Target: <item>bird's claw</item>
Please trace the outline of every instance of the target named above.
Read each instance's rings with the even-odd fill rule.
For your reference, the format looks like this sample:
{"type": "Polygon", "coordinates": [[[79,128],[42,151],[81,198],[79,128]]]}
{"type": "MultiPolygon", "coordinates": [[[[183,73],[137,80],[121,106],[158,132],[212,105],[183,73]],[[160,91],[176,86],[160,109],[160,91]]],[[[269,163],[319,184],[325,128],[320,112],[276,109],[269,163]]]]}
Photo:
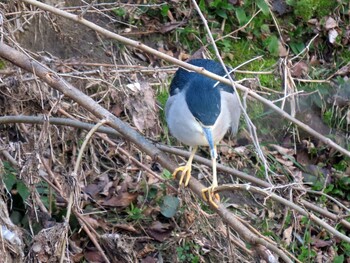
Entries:
{"type": "Polygon", "coordinates": [[[181,171],[181,176],[179,181],[179,185],[181,185],[185,177],[187,178],[185,179],[184,184],[185,188],[188,184],[191,176],[191,166],[180,166],[172,174],[174,179],[176,179],[176,177],[177,173],[181,171]]]}
{"type": "Polygon", "coordinates": [[[216,204],[215,199],[219,202],[220,202],[220,198],[219,194],[215,193],[215,190],[216,186],[212,186],[207,188],[202,189],[202,196],[204,200],[213,206],[217,209],[218,207],[217,202],[216,204]],[[208,193],[208,199],[206,194],[206,193],[208,193]]]}

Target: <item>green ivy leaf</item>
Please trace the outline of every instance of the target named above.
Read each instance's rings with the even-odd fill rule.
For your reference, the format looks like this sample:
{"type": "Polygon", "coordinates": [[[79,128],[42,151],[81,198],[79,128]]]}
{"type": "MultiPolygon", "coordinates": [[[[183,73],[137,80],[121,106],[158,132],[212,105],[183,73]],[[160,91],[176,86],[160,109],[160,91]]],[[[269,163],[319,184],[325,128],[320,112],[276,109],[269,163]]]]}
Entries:
{"type": "Polygon", "coordinates": [[[170,218],[174,216],[176,212],[179,205],[179,200],[177,197],[171,196],[165,196],[162,204],[160,207],[160,211],[162,215],[168,218],[170,218]]]}

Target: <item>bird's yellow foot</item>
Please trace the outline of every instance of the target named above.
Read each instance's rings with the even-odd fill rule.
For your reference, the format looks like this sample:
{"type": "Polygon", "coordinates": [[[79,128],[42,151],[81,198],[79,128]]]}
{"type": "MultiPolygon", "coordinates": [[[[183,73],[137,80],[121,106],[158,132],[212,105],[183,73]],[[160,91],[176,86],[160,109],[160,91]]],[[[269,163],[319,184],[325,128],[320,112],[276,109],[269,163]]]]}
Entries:
{"type": "Polygon", "coordinates": [[[189,182],[191,175],[191,165],[187,165],[185,166],[181,166],[176,169],[173,173],[172,176],[173,174],[174,179],[176,179],[176,176],[178,172],[181,172],[181,176],[179,181],[179,185],[181,185],[185,177],[186,177],[185,181],[184,182],[184,186],[187,186],[189,182]]]}
{"type": "Polygon", "coordinates": [[[204,200],[216,208],[218,208],[218,206],[215,200],[216,198],[216,201],[220,202],[220,198],[219,194],[215,193],[215,190],[216,186],[210,186],[210,187],[202,189],[202,196],[204,200]],[[208,199],[207,197],[208,194],[208,199]]]}

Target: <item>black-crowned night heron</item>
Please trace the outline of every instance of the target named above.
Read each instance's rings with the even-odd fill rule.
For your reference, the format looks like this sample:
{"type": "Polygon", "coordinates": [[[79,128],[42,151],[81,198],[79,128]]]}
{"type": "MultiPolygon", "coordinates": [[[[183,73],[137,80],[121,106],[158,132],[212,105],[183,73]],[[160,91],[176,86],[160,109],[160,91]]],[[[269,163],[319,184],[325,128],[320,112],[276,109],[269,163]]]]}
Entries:
{"type": "MultiPolygon", "coordinates": [[[[176,179],[177,172],[181,172],[179,184],[183,184],[187,186],[191,176],[192,161],[198,146],[209,146],[212,161],[213,175],[213,180],[211,186],[202,190],[203,198],[215,207],[218,207],[214,200],[214,196],[219,202],[219,196],[214,194],[214,190],[218,185],[217,181],[216,164],[217,153],[216,146],[225,135],[230,128],[233,135],[236,134],[238,129],[239,120],[241,112],[237,97],[232,87],[222,84],[215,85],[217,81],[203,75],[180,68],[176,73],[170,87],[170,96],[165,106],[166,118],[171,134],[183,143],[191,147],[191,154],[186,165],[178,168],[174,171],[173,175],[176,179]],[[205,195],[208,194],[208,199],[205,195]]],[[[212,60],[202,59],[196,59],[189,62],[191,64],[205,69],[220,76],[224,76],[227,74],[221,64],[212,60]]]]}

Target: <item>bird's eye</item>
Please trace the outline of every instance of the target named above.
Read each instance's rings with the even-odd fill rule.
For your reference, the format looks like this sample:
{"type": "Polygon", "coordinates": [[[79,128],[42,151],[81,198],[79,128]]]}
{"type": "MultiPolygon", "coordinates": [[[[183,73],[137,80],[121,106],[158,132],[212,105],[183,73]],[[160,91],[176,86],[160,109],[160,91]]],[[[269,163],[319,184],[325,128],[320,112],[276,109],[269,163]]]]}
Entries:
{"type": "Polygon", "coordinates": [[[195,117],[195,119],[198,123],[202,125],[202,123],[199,119],[195,117]]]}

